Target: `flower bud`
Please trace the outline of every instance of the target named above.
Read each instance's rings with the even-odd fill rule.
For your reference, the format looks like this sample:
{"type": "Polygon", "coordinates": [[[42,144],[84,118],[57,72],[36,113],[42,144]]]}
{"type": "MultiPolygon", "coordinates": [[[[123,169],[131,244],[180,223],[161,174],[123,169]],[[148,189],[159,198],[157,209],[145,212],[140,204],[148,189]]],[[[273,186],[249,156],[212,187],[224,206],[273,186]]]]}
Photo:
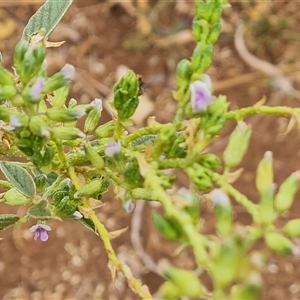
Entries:
{"type": "Polygon", "coordinates": [[[81,131],[77,128],[73,127],[53,127],[52,130],[54,137],[60,140],[73,140],[79,138],[83,139],[84,138],[87,136],[81,131]]]}
{"type": "Polygon", "coordinates": [[[211,12],[209,18],[209,20],[210,24],[214,24],[220,20],[221,18],[222,13],[223,9],[224,1],[222,0],[215,0],[210,3],[212,3],[212,7],[211,12]]]}
{"type": "Polygon", "coordinates": [[[274,232],[269,232],[271,233],[266,233],[265,237],[265,241],[268,247],[274,251],[279,254],[286,255],[291,255],[293,252],[293,244],[290,239],[289,239],[278,233],[274,232]]]}
{"type": "Polygon", "coordinates": [[[32,116],[29,121],[29,128],[32,133],[37,136],[47,138],[50,136],[51,130],[51,129],[47,124],[42,116],[36,115],[37,116],[32,116]]]}
{"type": "Polygon", "coordinates": [[[196,72],[203,73],[207,70],[210,65],[212,60],[213,50],[213,46],[211,45],[203,45],[202,43],[198,43],[195,49],[191,58],[191,65],[192,69],[196,72]]]}
{"type": "Polygon", "coordinates": [[[16,45],[15,49],[14,58],[14,65],[19,75],[22,69],[24,57],[27,50],[29,46],[29,45],[28,41],[22,40],[16,45]]]}
{"type": "MultiPolygon", "coordinates": [[[[64,107],[69,91],[69,87],[67,86],[63,86],[55,91],[53,98],[51,99],[51,103],[53,107],[60,108],[64,107]]],[[[71,100],[70,101],[71,103],[71,100]]]]}
{"type": "Polygon", "coordinates": [[[53,121],[60,122],[72,122],[77,120],[84,116],[86,113],[86,109],[82,107],[69,108],[65,108],[54,107],[47,109],[46,113],[47,117],[53,121]]]}
{"type": "Polygon", "coordinates": [[[89,159],[93,166],[97,168],[98,169],[103,169],[104,165],[104,161],[103,159],[96,151],[92,146],[88,145],[87,144],[84,148],[85,153],[87,158],[89,159]]]}
{"type": "Polygon", "coordinates": [[[287,222],[282,229],[283,233],[287,235],[292,238],[299,237],[300,237],[300,218],[296,219],[294,219],[287,222]]]}
{"type": "Polygon", "coordinates": [[[295,171],[297,172],[292,173],[281,185],[277,194],[274,201],[275,209],[280,213],[285,211],[289,209],[293,203],[295,195],[298,189],[300,177],[300,171],[295,171]]]}
{"type": "Polygon", "coordinates": [[[34,177],[34,181],[36,186],[36,189],[37,193],[42,193],[44,190],[46,186],[47,175],[45,174],[41,174],[39,175],[34,177]]]}
{"type": "Polygon", "coordinates": [[[272,186],[274,180],[273,179],[274,176],[273,171],[273,156],[271,151],[267,151],[264,155],[263,159],[260,162],[257,168],[256,177],[256,187],[261,196],[262,195],[272,186]]]}
{"type": "Polygon", "coordinates": [[[107,146],[105,150],[105,154],[110,157],[113,158],[113,157],[121,152],[121,146],[120,142],[110,141],[107,145],[107,146]]]}
{"type": "Polygon", "coordinates": [[[84,128],[84,132],[89,133],[94,130],[96,126],[97,126],[101,116],[102,106],[102,100],[100,99],[95,99],[96,103],[94,103],[95,107],[90,110],[92,111],[89,112],[87,117],[85,121],[84,128]]]}
{"type": "Polygon", "coordinates": [[[220,20],[219,22],[215,23],[210,29],[208,37],[206,41],[209,44],[214,44],[217,40],[222,30],[222,24],[220,20]]]}
{"type": "Polygon", "coordinates": [[[0,120],[5,122],[9,122],[11,117],[11,116],[16,115],[16,116],[19,115],[19,112],[10,108],[2,106],[0,106],[0,120]]]}
{"type": "Polygon", "coordinates": [[[183,87],[181,86],[186,86],[189,84],[192,73],[191,63],[190,61],[186,59],[182,59],[177,65],[176,72],[176,84],[178,88],[183,87]]]}
{"type": "Polygon", "coordinates": [[[275,184],[272,184],[261,196],[261,198],[258,210],[260,215],[259,218],[261,222],[265,224],[269,224],[273,222],[274,218],[274,198],[275,188],[275,184]]]}
{"type": "Polygon", "coordinates": [[[143,185],[144,179],[140,173],[139,166],[136,158],[133,158],[128,164],[124,172],[124,180],[132,186],[135,187],[140,187],[143,185]]]}
{"type": "Polygon", "coordinates": [[[239,122],[238,124],[232,133],[229,139],[226,149],[224,150],[223,157],[225,164],[228,168],[231,168],[237,166],[242,160],[249,146],[249,144],[252,132],[251,126],[243,122],[239,122]]]}
{"type": "Polygon", "coordinates": [[[217,233],[222,236],[227,236],[231,234],[232,230],[232,209],[229,197],[220,189],[213,189],[209,194],[209,196],[214,204],[216,219],[216,225],[217,233]]]}
{"type": "Polygon", "coordinates": [[[91,197],[100,192],[102,187],[102,179],[96,179],[94,180],[93,180],[89,183],[85,184],[81,189],[77,191],[74,195],[75,198],[87,197],[91,197]]]}
{"type": "Polygon", "coordinates": [[[199,299],[203,297],[204,291],[202,283],[200,281],[195,273],[195,272],[187,270],[177,268],[173,267],[169,267],[161,273],[168,279],[168,281],[172,283],[176,286],[179,291],[181,296],[184,296],[193,298],[197,298],[199,299]]]}

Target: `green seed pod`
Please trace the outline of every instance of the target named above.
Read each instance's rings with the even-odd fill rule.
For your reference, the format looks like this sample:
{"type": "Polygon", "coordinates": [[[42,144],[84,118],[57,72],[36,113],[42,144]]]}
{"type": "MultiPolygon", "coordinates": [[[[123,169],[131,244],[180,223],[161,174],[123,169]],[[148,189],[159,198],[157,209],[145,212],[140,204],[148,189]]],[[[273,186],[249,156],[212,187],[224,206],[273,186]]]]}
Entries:
{"type": "Polygon", "coordinates": [[[296,219],[294,219],[287,222],[282,229],[283,233],[287,235],[292,238],[300,237],[300,218],[296,219]]]}
{"type": "Polygon", "coordinates": [[[112,133],[113,135],[115,129],[115,125],[114,121],[110,121],[104,124],[99,126],[95,131],[95,135],[99,138],[106,138],[112,136],[112,133]]]}
{"type": "Polygon", "coordinates": [[[214,44],[217,40],[222,30],[222,24],[220,20],[219,22],[215,23],[211,28],[208,35],[206,42],[209,44],[214,44]]]}
{"type": "Polygon", "coordinates": [[[84,148],[85,154],[88,159],[89,159],[93,166],[100,170],[101,169],[103,169],[104,165],[104,161],[103,159],[96,151],[92,146],[88,145],[87,144],[84,148]]]}
{"type": "Polygon", "coordinates": [[[31,117],[29,121],[29,128],[32,133],[37,136],[42,137],[48,138],[50,136],[51,130],[51,129],[45,121],[43,117],[38,115],[31,117]]]}
{"type": "Polygon", "coordinates": [[[188,86],[189,84],[192,73],[191,63],[190,61],[186,59],[182,59],[177,65],[176,72],[176,84],[178,88],[185,87],[183,86],[188,86]]]}
{"type": "Polygon", "coordinates": [[[72,140],[80,138],[82,139],[86,137],[86,135],[81,131],[77,128],[73,127],[55,127],[51,129],[54,137],[60,140],[72,140]]]}
{"type": "Polygon", "coordinates": [[[51,77],[47,79],[45,85],[44,90],[45,94],[50,94],[59,89],[65,86],[67,86],[68,82],[68,81],[62,73],[56,73],[51,77]]]}
{"type": "Polygon", "coordinates": [[[156,296],[156,299],[175,300],[177,300],[181,298],[181,293],[179,289],[173,283],[169,282],[164,282],[160,287],[156,296]]]}
{"type": "Polygon", "coordinates": [[[208,12],[208,3],[206,3],[201,0],[202,1],[198,1],[194,2],[196,3],[196,9],[197,17],[200,21],[202,19],[206,20],[209,20],[210,14],[208,12]]]}
{"type": "Polygon", "coordinates": [[[70,108],[65,108],[54,107],[47,109],[46,114],[49,119],[53,121],[60,122],[72,122],[77,120],[84,116],[86,113],[86,108],[82,107],[70,108]]]}
{"type": "Polygon", "coordinates": [[[46,144],[45,149],[42,159],[43,166],[46,166],[51,164],[54,157],[56,153],[54,148],[55,147],[51,145],[47,145],[46,144]]]}
{"type": "Polygon", "coordinates": [[[195,49],[191,58],[191,66],[194,71],[194,72],[198,72],[202,74],[207,70],[210,65],[212,60],[213,50],[213,46],[211,45],[202,45],[202,43],[198,43],[195,49]]]}
{"type": "Polygon", "coordinates": [[[211,13],[209,17],[209,20],[210,24],[214,24],[220,20],[221,18],[222,13],[223,9],[223,0],[215,0],[213,1],[212,2],[212,8],[211,13]]]}
{"type": "Polygon", "coordinates": [[[126,167],[126,168],[124,172],[124,180],[131,185],[133,186],[131,187],[140,187],[143,185],[144,179],[140,173],[138,162],[136,158],[134,158],[130,160],[130,161],[126,167]]]}
{"type": "Polygon", "coordinates": [[[293,246],[294,246],[291,240],[276,232],[269,232],[271,233],[266,233],[265,237],[265,241],[268,247],[277,253],[283,255],[291,255],[293,252],[293,246]]]}
{"type": "Polygon", "coordinates": [[[275,207],[276,210],[281,213],[289,209],[293,203],[295,195],[297,191],[299,186],[300,176],[300,171],[295,171],[297,172],[292,173],[281,185],[277,194],[275,197],[274,203],[275,207]]]}
{"type": "Polygon", "coordinates": [[[204,293],[204,289],[202,284],[195,273],[195,272],[187,270],[185,270],[173,267],[170,267],[163,271],[163,275],[172,283],[175,285],[180,292],[181,296],[184,296],[194,298],[198,298],[198,299],[202,298],[204,293]]]}
{"type": "Polygon", "coordinates": [[[263,159],[260,162],[257,168],[256,177],[256,187],[260,194],[261,195],[262,195],[272,186],[274,181],[273,166],[273,155],[271,151],[267,151],[264,155],[263,159]]]}
{"type": "Polygon", "coordinates": [[[249,146],[249,144],[252,132],[251,126],[243,122],[239,122],[235,129],[232,133],[229,140],[226,148],[223,153],[223,157],[225,164],[228,168],[231,168],[237,166],[242,160],[249,146]]]}
{"type": "Polygon", "coordinates": [[[84,131],[85,133],[89,133],[93,131],[96,127],[97,126],[101,116],[101,112],[98,108],[94,107],[89,113],[85,121],[84,127],[84,131]]]}
{"type": "Polygon", "coordinates": [[[3,198],[4,202],[5,203],[11,206],[17,206],[28,205],[32,203],[32,199],[26,197],[22,194],[18,192],[14,187],[6,192],[3,198]]]}
{"type": "Polygon", "coordinates": [[[20,74],[21,74],[22,69],[23,65],[23,62],[25,54],[29,46],[29,45],[28,41],[22,40],[16,45],[14,55],[14,65],[19,75],[20,74]]]}
{"type": "Polygon", "coordinates": [[[274,200],[275,186],[273,183],[264,193],[261,197],[260,203],[258,208],[260,221],[265,224],[269,224],[273,222],[275,216],[274,211],[274,200]]]}
{"type": "Polygon", "coordinates": [[[55,91],[54,96],[51,100],[51,103],[53,107],[57,108],[61,108],[65,105],[67,97],[69,93],[69,88],[67,85],[60,88],[55,91]]]}
{"type": "Polygon", "coordinates": [[[203,27],[202,27],[200,22],[198,21],[200,21],[196,15],[193,20],[192,27],[192,34],[194,39],[197,43],[201,41],[202,36],[203,32],[203,27]]]}
{"type": "Polygon", "coordinates": [[[170,222],[170,220],[166,218],[161,215],[154,212],[152,215],[152,220],[155,227],[164,237],[170,240],[174,241],[178,241],[181,239],[182,235],[180,228],[179,228],[170,222]]]}
{"type": "Polygon", "coordinates": [[[74,197],[77,198],[86,197],[90,197],[100,192],[102,187],[102,179],[96,179],[87,184],[75,193],[74,197]]]}

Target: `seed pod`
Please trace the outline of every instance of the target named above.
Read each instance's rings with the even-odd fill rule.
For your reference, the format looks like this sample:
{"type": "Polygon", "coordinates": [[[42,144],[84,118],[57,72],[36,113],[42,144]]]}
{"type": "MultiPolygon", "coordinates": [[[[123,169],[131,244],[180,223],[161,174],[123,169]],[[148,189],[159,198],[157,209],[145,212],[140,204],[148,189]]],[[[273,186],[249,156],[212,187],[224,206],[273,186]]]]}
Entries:
{"type": "Polygon", "coordinates": [[[173,267],[170,267],[163,271],[163,275],[172,283],[175,285],[180,292],[181,296],[183,296],[201,299],[204,293],[204,291],[203,286],[194,271],[185,270],[173,267]]]}
{"type": "Polygon", "coordinates": [[[293,238],[298,237],[300,236],[300,218],[296,219],[294,219],[287,222],[282,229],[283,233],[293,238]]]}
{"type": "Polygon", "coordinates": [[[249,146],[249,144],[252,132],[251,126],[243,122],[239,122],[235,129],[232,133],[228,142],[226,149],[224,150],[223,157],[225,163],[228,168],[231,168],[237,166],[242,160],[249,146]]]}
{"type": "Polygon", "coordinates": [[[289,209],[293,203],[295,195],[297,191],[299,186],[300,176],[300,171],[295,171],[297,172],[292,173],[281,185],[277,194],[274,201],[275,209],[280,213],[285,211],[289,209]]]}
{"type": "Polygon", "coordinates": [[[86,109],[82,107],[70,108],[65,108],[54,107],[47,109],[46,113],[47,117],[53,121],[60,122],[72,122],[77,120],[84,116],[86,113],[86,109]]]}
{"type": "Polygon", "coordinates": [[[99,126],[95,131],[95,135],[99,138],[103,138],[110,137],[114,132],[115,126],[114,121],[110,121],[104,124],[99,126]]]}
{"type": "Polygon", "coordinates": [[[261,197],[261,198],[258,210],[259,212],[260,217],[260,221],[265,224],[269,224],[273,222],[274,218],[274,200],[275,186],[273,183],[264,193],[261,197]]]}
{"type": "Polygon", "coordinates": [[[23,66],[23,62],[25,54],[29,46],[29,45],[28,41],[22,40],[16,45],[14,55],[14,65],[18,73],[19,74],[20,74],[23,66]]]}
{"type": "Polygon", "coordinates": [[[34,181],[36,186],[36,189],[37,193],[42,193],[44,190],[46,186],[47,176],[46,174],[41,174],[39,175],[34,177],[34,181]]]}
{"type": "Polygon", "coordinates": [[[190,61],[186,59],[182,59],[177,65],[176,72],[176,84],[178,88],[183,87],[181,86],[186,86],[189,84],[192,73],[191,63],[190,61]]]}
{"type": "Polygon", "coordinates": [[[217,40],[222,30],[222,24],[220,20],[219,22],[215,23],[211,28],[209,32],[209,34],[206,41],[209,44],[214,44],[217,40]]]}
{"type": "Polygon", "coordinates": [[[73,127],[54,127],[53,129],[52,127],[53,136],[58,139],[61,140],[73,140],[79,138],[85,138],[86,136],[84,133],[77,128],[73,127]]]}
{"type": "Polygon", "coordinates": [[[265,241],[268,247],[274,251],[279,254],[286,255],[291,255],[293,252],[293,244],[291,241],[291,240],[276,232],[269,232],[271,233],[266,233],[265,237],[265,241]]]}
{"type": "Polygon", "coordinates": [[[66,85],[56,90],[54,96],[51,100],[51,102],[52,106],[57,108],[61,108],[65,105],[66,101],[69,91],[69,87],[66,85]]]}
{"type": "Polygon", "coordinates": [[[101,112],[98,108],[94,107],[89,113],[85,121],[84,127],[84,131],[85,133],[89,133],[95,129],[98,124],[99,121],[101,116],[101,112]]]}
{"type": "Polygon", "coordinates": [[[74,198],[89,197],[90,197],[100,192],[102,187],[102,179],[96,179],[87,184],[79,190],[74,194],[74,198]]]}
{"type": "Polygon", "coordinates": [[[92,146],[88,145],[87,144],[84,148],[85,153],[87,158],[89,159],[93,166],[97,168],[98,169],[103,169],[104,165],[104,161],[103,159],[96,151],[92,146]]]}
{"type": "Polygon", "coordinates": [[[260,195],[262,195],[272,186],[274,181],[273,166],[273,155],[271,151],[267,151],[264,155],[263,159],[260,162],[257,168],[256,177],[256,185],[258,192],[259,190],[260,195]]]}

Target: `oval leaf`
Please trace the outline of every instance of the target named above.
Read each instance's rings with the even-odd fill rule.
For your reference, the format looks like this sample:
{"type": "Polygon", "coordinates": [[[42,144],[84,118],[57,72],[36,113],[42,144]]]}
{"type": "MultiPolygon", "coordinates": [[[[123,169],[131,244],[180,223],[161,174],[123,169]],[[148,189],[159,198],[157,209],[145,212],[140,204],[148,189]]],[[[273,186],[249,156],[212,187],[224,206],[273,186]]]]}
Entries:
{"type": "Polygon", "coordinates": [[[26,197],[15,189],[14,187],[6,192],[3,198],[4,202],[5,203],[12,206],[16,206],[27,205],[31,203],[32,201],[30,198],[26,197]]]}
{"type": "Polygon", "coordinates": [[[2,162],[1,161],[0,166],[0,167],[3,173],[10,183],[21,193],[26,196],[30,198],[33,198],[36,192],[36,189],[35,184],[32,178],[27,171],[23,168],[19,166],[10,163],[2,162]]]}
{"type": "Polygon", "coordinates": [[[2,230],[7,228],[13,225],[19,221],[20,217],[16,215],[12,214],[4,214],[0,215],[0,230],[2,230]]]}
{"type": "Polygon", "coordinates": [[[29,36],[37,32],[42,28],[46,29],[45,37],[48,37],[55,28],[59,22],[65,14],[70,5],[72,4],[73,0],[47,0],[39,9],[30,19],[22,34],[22,40],[29,40],[29,36]]]}
{"type": "Polygon", "coordinates": [[[40,219],[45,219],[52,218],[52,214],[51,211],[48,206],[48,202],[44,200],[38,204],[32,207],[28,210],[28,215],[33,218],[40,219]]]}

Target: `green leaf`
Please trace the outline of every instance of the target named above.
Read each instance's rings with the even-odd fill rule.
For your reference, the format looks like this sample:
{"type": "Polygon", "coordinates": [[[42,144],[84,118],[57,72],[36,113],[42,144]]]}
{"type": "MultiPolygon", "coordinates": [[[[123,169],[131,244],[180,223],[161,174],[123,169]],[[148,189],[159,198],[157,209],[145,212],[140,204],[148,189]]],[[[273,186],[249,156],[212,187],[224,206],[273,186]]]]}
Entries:
{"type": "Polygon", "coordinates": [[[2,230],[7,228],[13,225],[19,221],[20,217],[16,215],[12,214],[4,214],[0,215],[0,230],[2,230]]]}
{"type": "Polygon", "coordinates": [[[48,206],[48,202],[44,200],[38,204],[32,207],[28,210],[28,215],[33,218],[40,219],[52,218],[52,214],[51,211],[48,206]]]}
{"type": "Polygon", "coordinates": [[[98,235],[98,234],[97,230],[94,224],[90,219],[82,218],[77,220],[79,222],[85,227],[90,230],[97,235],[98,235]]]}
{"type": "Polygon", "coordinates": [[[28,40],[30,35],[38,31],[42,28],[46,29],[45,37],[48,37],[55,28],[59,22],[65,14],[70,5],[72,4],[73,0],[47,0],[39,9],[30,19],[22,34],[22,40],[28,40]]]}
{"type": "Polygon", "coordinates": [[[0,162],[0,168],[3,173],[10,183],[21,193],[26,196],[30,198],[33,198],[36,192],[36,189],[35,184],[32,178],[27,171],[23,168],[19,166],[12,164],[13,163],[0,162]]]}
{"type": "Polygon", "coordinates": [[[3,198],[4,202],[5,203],[12,206],[16,206],[27,205],[31,203],[32,201],[30,198],[26,197],[22,194],[18,192],[14,187],[6,192],[3,198]]]}

